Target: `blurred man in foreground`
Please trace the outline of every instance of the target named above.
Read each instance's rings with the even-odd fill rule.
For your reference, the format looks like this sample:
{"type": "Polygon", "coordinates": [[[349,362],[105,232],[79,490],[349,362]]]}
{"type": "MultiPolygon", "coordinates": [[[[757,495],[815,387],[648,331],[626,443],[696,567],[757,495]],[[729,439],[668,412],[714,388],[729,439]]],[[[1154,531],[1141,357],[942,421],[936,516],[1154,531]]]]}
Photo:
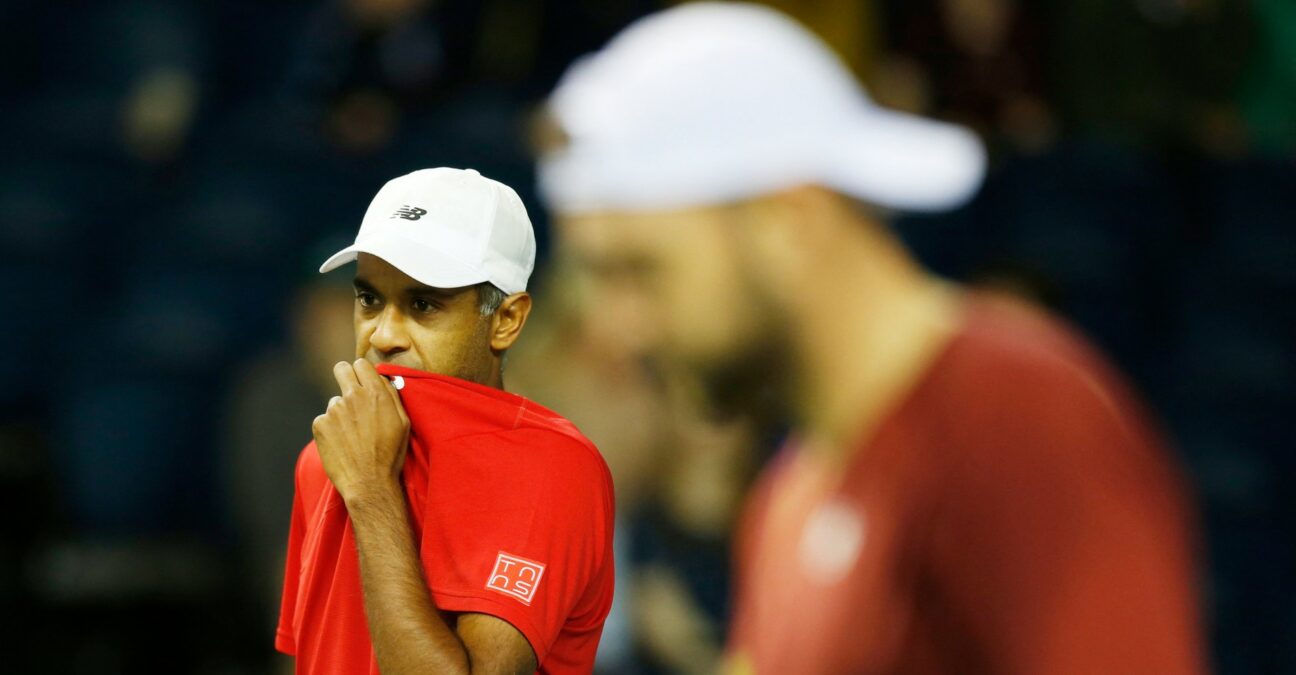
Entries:
{"type": "Polygon", "coordinates": [[[812,35],[774,11],[740,4],[697,3],[646,18],[570,69],[549,101],[557,139],[541,161],[541,185],[576,258],[599,280],[598,311],[618,311],[645,351],[700,378],[717,410],[786,417],[795,433],[752,494],[737,546],[737,606],[729,640],[728,669],[734,673],[1193,673],[1203,669],[1187,504],[1161,441],[1120,376],[1074,333],[1036,311],[982,297],[941,281],[920,267],[882,223],[886,210],[938,211],[955,207],[975,193],[985,169],[981,145],[963,129],[885,111],[873,105],[836,58],[812,35]]]}
{"type": "Polygon", "coordinates": [[[535,239],[522,202],[510,188],[470,170],[440,168],[414,172],[388,182],[372,200],[354,244],[328,258],[321,273],[355,260],[355,363],[338,362],[332,370],[340,391],[313,423],[314,440],[302,451],[298,464],[277,649],[295,656],[297,672],[318,675],[373,673],[576,674],[590,672],[613,592],[613,500],[610,473],[595,447],[562,416],[503,390],[503,355],[519,339],[532,305],[526,286],[534,264],[535,239]]]}

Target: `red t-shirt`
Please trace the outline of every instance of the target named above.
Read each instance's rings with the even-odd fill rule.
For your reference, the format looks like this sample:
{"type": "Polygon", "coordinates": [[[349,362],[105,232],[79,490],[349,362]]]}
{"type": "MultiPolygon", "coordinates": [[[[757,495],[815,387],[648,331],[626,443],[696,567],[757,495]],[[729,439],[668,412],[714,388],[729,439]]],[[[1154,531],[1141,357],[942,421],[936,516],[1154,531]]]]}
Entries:
{"type": "Polygon", "coordinates": [[[839,469],[789,444],[766,472],[748,504],[736,549],[738,586],[727,673],[826,675],[888,673],[1196,674],[1204,669],[1190,510],[1161,441],[1121,379],[1073,334],[1030,310],[971,298],[962,328],[921,380],[839,469]]]}
{"type": "MultiPolygon", "coordinates": [[[[402,473],[413,535],[433,602],[442,612],[490,614],[509,622],[527,638],[536,655],[540,674],[590,673],[613,593],[613,492],[610,474],[596,448],[570,422],[533,402],[497,389],[410,369],[382,365],[377,369],[396,383],[411,422],[410,445],[402,473]]],[[[378,672],[365,616],[354,533],[344,504],[325,474],[313,441],[302,452],[298,462],[277,649],[297,657],[297,673],[350,675],[378,672]]]]}

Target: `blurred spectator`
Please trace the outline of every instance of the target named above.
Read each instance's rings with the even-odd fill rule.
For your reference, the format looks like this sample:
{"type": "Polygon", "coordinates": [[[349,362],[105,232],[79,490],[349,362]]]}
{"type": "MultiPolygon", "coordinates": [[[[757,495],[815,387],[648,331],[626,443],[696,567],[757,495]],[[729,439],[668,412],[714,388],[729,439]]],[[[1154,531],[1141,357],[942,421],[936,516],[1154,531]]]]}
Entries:
{"type": "Polygon", "coordinates": [[[1204,150],[1236,145],[1235,113],[1228,112],[1255,44],[1250,3],[1221,0],[1095,0],[1091,2],[1048,2],[1051,43],[1050,63],[1066,129],[1072,133],[1089,134],[1143,147],[1166,145],[1204,150]]]}
{"type": "Polygon", "coordinates": [[[391,142],[407,115],[424,110],[456,85],[472,79],[470,53],[480,15],[476,5],[468,3],[433,3],[427,0],[336,0],[320,5],[307,24],[289,70],[289,91],[312,111],[328,138],[344,151],[364,153],[383,149],[391,142]]]}
{"type": "MultiPolygon", "coordinates": [[[[269,634],[277,622],[282,587],[284,545],[292,500],[296,459],[311,437],[311,424],[337,390],[331,369],[336,362],[355,358],[352,314],[354,301],[349,276],[343,273],[321,275],[310,269],[311,276],[293,292],[284,310],[290,318],[290,335],[287,344],[274,346],[247,362],[233,379],[225,409],[221,459],[222,487],[242,563],[255,594],[253,604],[258,608],[263,632],[269,634]]],[[[320,247],[320,251],[336,249],[332,245],[320,247]]]]}
{"type": "Polygon", "coordinates": [[[311,110],[329,138],[339,149],[362,154],[387,149],[405,126],[459,96],[486,87],[522,93],[533,91],[555,76],[568,61],[599,44],[591,36],[604,37],[628,20],[653,7],[650,2],[520,2],[508,0],[433,2],[429,0],[331,0],[315,10],[291,60],[287,93],[311,110]]]}
{"type": "Polygon", "coordinates": [[[92,156],[102,159],[117,157],[153,165],[175,160],[188,139],[202,95],[202,83],[210,67],[203,12],[193,5],[140,0],[117,2],[86,2],[74,12],[39,10],[26,29],[43,37],[35,46],[44,76],[23,107],[29,123],[44,131],[54,148],[68,155],[92,156]]]}
{"type": "Polygon", "coordinates": [[[879,102],[912,112],[934,115],[970,126],[994,144],[1003,144],[1019,151],[1038,152],[1052,143],[1057,133],[1056,115],[1046,83],[1047,56],[1042,48],[1046,41],[1040,17],[1044,7],[1037,3],[1014,0],[928,0],[920,2],[886,2],[888,34],[892,52],[872,80],[879,102]]]}

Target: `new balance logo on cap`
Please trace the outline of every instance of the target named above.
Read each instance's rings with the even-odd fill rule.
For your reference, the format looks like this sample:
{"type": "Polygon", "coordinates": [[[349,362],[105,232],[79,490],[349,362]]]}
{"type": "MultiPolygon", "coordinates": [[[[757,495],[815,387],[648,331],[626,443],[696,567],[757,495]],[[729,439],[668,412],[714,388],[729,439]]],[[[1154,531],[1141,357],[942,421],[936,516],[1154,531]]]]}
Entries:
{"type": "Polygon", "coordinates": [[[428,212],[425,209],[404,205],[390,216],[389,219],[399,217],[407,220],[416,221],[428,212]]]}

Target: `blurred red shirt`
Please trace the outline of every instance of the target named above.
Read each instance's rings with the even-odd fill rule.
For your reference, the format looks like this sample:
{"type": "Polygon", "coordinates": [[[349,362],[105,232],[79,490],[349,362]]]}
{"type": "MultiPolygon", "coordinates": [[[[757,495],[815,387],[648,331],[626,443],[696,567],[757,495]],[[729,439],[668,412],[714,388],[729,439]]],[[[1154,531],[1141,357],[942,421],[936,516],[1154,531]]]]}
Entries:
{"type": "Polygon", "coordinates": [[[823,675],[887,673],[1010,673],[1033,674],[1198,673],[1205,668],[1194,573],[1194,533],[1186,497],[1161,440],[1121,379],[1074,334],[1031,310],[977,297],[968,301],[961,330],[911,391],[838,470],[790,443],[767,471],[749,503],[737,546],[737,605],[729,646],[728,673],[823,675]]]}
{"type": "MultiPolygon", "coordinates": [[[[414,540],[433,602],[444,613],[482,613],[499,617],[517,628],[533,647],[541,674],[590,673],[613,592],[613,493],[610,475],[597,449],[566,420],[533,402],[497,389],[411,369],[382,365],[377,369],[397,384],[411,423],[410,446],[402,473],[414,540]]],[[[365,615],[354,533],[344,504],[325,474],[313,441],[303,451],[298,461],[277,650],[295,655],[298,674],[378,674],[365,615]]]]}

